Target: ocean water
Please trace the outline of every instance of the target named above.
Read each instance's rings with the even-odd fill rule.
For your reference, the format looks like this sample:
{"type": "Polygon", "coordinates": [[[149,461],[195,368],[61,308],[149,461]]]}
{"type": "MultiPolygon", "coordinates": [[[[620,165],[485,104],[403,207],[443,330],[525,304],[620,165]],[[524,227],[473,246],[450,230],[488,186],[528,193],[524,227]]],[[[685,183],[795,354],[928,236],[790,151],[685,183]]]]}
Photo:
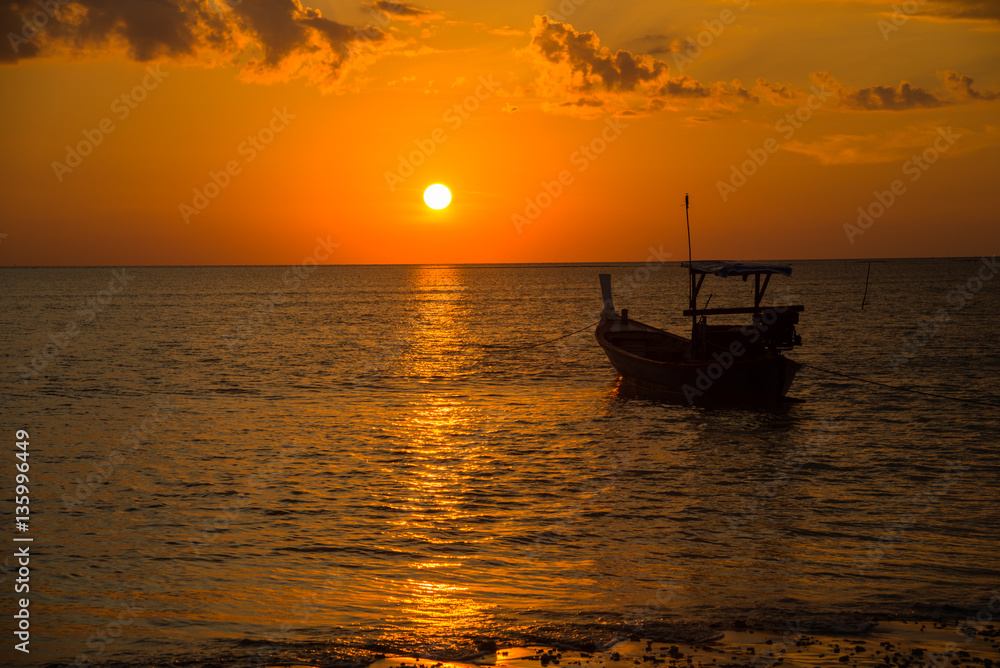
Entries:
{"type": "MultiPolygon", "coordinates": [[[[454,657],[476,652],[477,644],[547,642],[588,646],[626,635],[698,638],[719,629],[841,624],[870,619],[950,620],[981,611],[1000,586],[1000,427],[999,278],[982,258],[872,262],[866,306],[861,308],[868,262],[797,261],[791,278],[775,277],[766,300],[802,303],[802,346],[788,355],[819,368],[954,397],[954,401],[887,389],[804,367],[789,395],[802,400],[780,410],[702,410],[618,396],[616,375],[588,329],[601,310],[598,272],[613,273],[617,303],[638,320],[684,333],[687,274],[676,265],[330,266],[296,273],[289,267],[126,268],[0,268],[4,478],[3,640],[3,665],[65,664],[235,666],[302,661],[367,663],[388,652],[454,657]],[[14,520],[16,430],[28,432],[30,527],[19,533],[14,520]],[[12,617],[22,596],[30,597],[30,655],[15,651],[12,617]],[[17,594],[15,548],[30,545],[30,592],[17,594]]],[[[709,277],[702,294],[714,307],[747,299],[752,285],[709,277]]]]}

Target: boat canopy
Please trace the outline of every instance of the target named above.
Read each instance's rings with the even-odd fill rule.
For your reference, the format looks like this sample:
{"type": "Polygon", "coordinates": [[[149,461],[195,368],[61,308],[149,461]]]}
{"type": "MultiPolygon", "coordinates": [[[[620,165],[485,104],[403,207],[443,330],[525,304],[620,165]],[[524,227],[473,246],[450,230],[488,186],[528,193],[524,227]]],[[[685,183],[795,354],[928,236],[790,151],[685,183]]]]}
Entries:
{"type": "Polygon", "coordinates": [[[791,276],[791,265],[771,265],[736,262],[708,261],[694,261],[692,262],[682,262],[682,266],[690,268],[692,272],[703,274],[713,274],[721,277],[780,274],[786,276],[791,276]]]}

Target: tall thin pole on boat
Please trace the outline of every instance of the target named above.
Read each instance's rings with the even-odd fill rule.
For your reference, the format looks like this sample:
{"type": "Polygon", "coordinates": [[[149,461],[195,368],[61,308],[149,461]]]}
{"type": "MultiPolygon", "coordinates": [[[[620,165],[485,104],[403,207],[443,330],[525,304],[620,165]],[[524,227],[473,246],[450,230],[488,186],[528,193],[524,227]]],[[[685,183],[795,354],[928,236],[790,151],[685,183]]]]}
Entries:
{"type": "Polygon", "coordinates": [[[865,307],[868,290],[870,276],[871,262],[869,261],[867,270],[865,288],[861,307],[862,311],[865,307]]]}
{"type": "MultiPolygon", "coordinates": [[[[689,253],[689,275],[690,279],[689,292],[689,307],[693,312],[696,308],[695,291],[695,275],[692,264],[693,260],[689,215],[689,196],[686,192],[685,197],[685,212],[689,253]]],[[[692,313],[692,344],[694,344],[694,339],[697,320],[697,316],[692,313]]]]}

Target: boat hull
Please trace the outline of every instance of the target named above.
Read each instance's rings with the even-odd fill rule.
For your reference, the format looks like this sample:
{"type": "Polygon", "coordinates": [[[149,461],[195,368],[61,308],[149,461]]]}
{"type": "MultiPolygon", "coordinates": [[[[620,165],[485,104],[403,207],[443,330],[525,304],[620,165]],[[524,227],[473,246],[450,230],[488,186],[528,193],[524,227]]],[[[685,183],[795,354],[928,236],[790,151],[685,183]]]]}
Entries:
{"type": "Polygon", "coordinates": [[[644,338],[657,342],[660,348],[688,346],[691,341],[635,321],[624,322],[604,319],[597,328],[596,339],[621,377],[621,388],[627,394],[692,405],[775,405],[786,401],[786,395],[801,365],[775,352],[750,357],[733,355],[723,349],[708,359],[692,359],[687,355],[676,353],[677,360],[654,359],[644,354],[642,349],[653,347],[644,344],[644,338]],[[614,339],[624,333],[631,337],[631,345],[622,344],[614,339]]]}

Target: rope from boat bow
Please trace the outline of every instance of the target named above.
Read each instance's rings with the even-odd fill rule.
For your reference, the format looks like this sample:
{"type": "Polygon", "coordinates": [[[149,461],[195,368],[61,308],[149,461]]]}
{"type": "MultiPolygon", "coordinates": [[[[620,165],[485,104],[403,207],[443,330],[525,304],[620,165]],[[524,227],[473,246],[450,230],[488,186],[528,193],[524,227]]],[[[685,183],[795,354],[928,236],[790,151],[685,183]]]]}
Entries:
{"type": "Polygon", "coordinates": [[[844,377],[857,381],[871,384],[902,392],[914,393],[941,399],[964,403],[983,405],[995,408],[1000,408],[1000,405],[995,403],[963,398],[947,395],[901,386],[893,385],[817,366],[813,364],[802,362],[802,366],[811,368],[821,372],[844,377]]]}

